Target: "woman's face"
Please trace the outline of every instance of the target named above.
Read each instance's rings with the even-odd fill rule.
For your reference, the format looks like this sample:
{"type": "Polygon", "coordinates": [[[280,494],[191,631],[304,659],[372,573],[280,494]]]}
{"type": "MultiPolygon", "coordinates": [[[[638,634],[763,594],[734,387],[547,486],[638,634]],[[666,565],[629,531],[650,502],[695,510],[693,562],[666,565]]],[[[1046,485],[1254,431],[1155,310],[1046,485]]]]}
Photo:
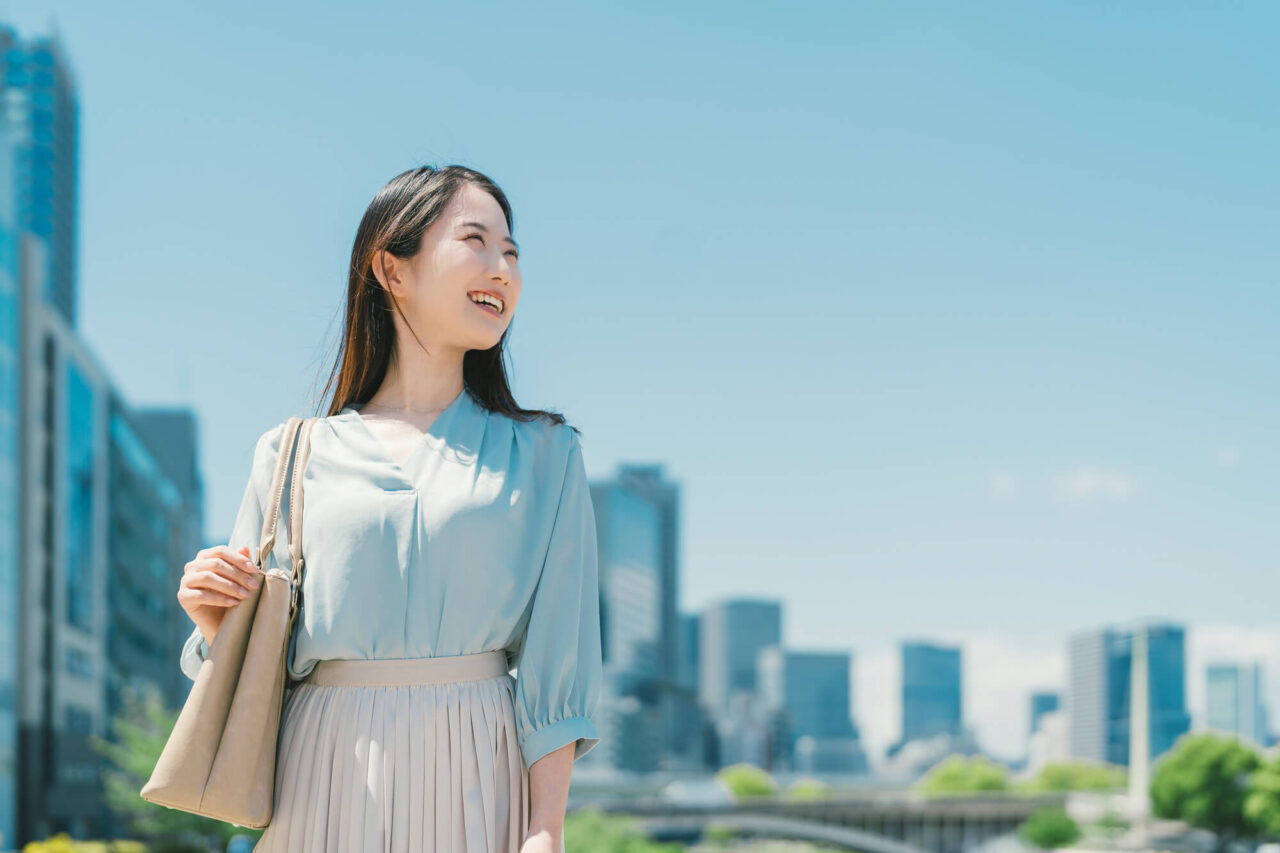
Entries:
{"type": "Polygon", "coordinates": [[[382,252],[375,260],[375,273],[384,286],[390,288],[416,334],[431,348],[443,345],[465,350],[490,348],[496,345],[510,323],[520,295],[522,282],[516,246],[512,242],[501,207],[491,195],[469,183],[464,183],[440,217],[425,231],[418,254],[402,261],[382,252]],[[492,294],[501,302],[501,311],[475,301],[481,291],[492,294]],[[378,269],[380,259],[395,263],[388,276],[378,269]]]}

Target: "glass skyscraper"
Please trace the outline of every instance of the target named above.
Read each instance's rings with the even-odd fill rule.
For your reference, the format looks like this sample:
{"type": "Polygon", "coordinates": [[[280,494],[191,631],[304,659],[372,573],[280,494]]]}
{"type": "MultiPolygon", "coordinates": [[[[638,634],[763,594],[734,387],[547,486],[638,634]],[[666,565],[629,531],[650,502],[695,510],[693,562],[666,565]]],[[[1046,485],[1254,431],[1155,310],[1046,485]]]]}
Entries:
{"type": "Polygon", "coordinates": [[[20,368],[17,201],[15,135],[5,110],[0,109],[0,849],[11,849],[17,846],[17,787],[20,569],[20,459],[18,443],[20,368]]]}
{"type": "Polygon", "coordinates": [[[176,659],[190,624],[173,597],[183,565],[203,544],[192,424],[189,411],[134,413],[113,390],[107,372],[75,328],[77,136],[76,101],[70,73],[54,37],[20,39],[13,29],[0,26],[0,851],[65,831],[75,838],[114,836],[127,831],[103,800],[103,764],[91,737],[112,735],[112,723],[128,688],[158,691],[171,709],[186,695],[176,659]]]}
{"type": "Polygon", "coordinates": [[[959,735],[963,732],[962,690],[962,660],[960,648],[920,642],[904,642],[902,646],[902,744],[942,734],[959,735]]]}
{"type": "MultiPolygon", "coordinates": [[[[1072,636],[1069,646],[1069,679],[1067,707],[1070,724],[1069,744],[1072,756],[1124,766],[1129,765],[1132,649],[1133,630],[1107,628],[1072,636]]],[[[1181,626],[1170,624],[1147,625],[1149,687],[1150,753],[1152,761],[1168,750],[1191,727],[1185,696],[1185,631],[1181,626]]]]}
{"type": "Polygon", "coordinates": [[[1218,732],[1233,735],[1251,742],[1256,746],[1265,747],[1269,745],[1268,719],[1263,697],[1262,665],[1256,662],[1251,664],[1212,663],[1206,669],[1206,694],[1207,728],[1218,732]]]}
{"type": "Polygon", "coordinates": [[[740,692],[754,694],[757,690],[758,654],[767,647],[781,644],[781,603],[773,600],[735,599],[709,605],[701,615],[699,693],[701,702],[715,716],[727,715],[733,694],[740,692]]]}
{"type": "Polygon", "coordinates": [[[11,193],[16,203],[16,227],[36,235],[46,247],[43,263],[48,267],[40,277],[43,301],[55,309],[71,327],[76,327],[76,297],[75,272],[77,260],[76,229],[78,186],[78,104],[70,67],[54,37],[39,37],[23,41],[12,28],[0,27],[0,103],[13,131],[13,169],[11,193]]]}

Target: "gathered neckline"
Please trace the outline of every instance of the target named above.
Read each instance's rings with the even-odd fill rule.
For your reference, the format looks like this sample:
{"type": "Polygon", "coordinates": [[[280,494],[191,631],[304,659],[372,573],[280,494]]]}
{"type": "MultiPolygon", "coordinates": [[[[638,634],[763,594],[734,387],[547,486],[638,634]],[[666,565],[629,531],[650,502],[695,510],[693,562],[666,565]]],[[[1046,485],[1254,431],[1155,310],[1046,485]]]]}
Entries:
{"type": "Polygon", "coordinates": [[[457,418],[457,414],[470,394],[465,387],[433,420],[431,424],[412,442],[412,448],[402,461],[398,461],[386,443],[374,432],[369,422],[359,411],[363,404],[345,406],[340,413],[358,425],[365,438],[377,452],[381,459],[397,471],[403,479],[413,482],[417,464],[425,448],[433,446],[433,441],[442,443],[445,439],[444,433],[457,418]]]}

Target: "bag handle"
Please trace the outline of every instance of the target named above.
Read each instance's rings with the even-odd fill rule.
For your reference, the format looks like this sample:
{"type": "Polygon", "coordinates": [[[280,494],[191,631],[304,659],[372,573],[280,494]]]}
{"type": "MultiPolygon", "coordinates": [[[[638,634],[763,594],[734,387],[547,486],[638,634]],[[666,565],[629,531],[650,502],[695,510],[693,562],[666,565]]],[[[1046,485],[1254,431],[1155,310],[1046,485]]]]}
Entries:
{"type": "Polygon", "coordinates": [[[293,453],[294,444],[302,419],[292,416],[285,424],[281,447],[273,477],[270,491],[271,497],[266,508],[267,512],[264,520],[258,552],[255,556],[255,562],[261,569],[265,569],[264,560],[273,550],[275,543],[278,519],[286,472],[293,453]]]}
{"type": "Polygon", "coordinates": [[[289,548],[292,566],[288,630],[291,631],[296,617],[304,570],[304,558],[302,552],[303,487],[302,478],[310,453],[310,432],[319,418],[306,418],[291,417],[286,423],[271,489],[272,496],[264,522],[258,562],[259,567],[263,567],[262,556],[270,554],[275,544],[286,476],[291,460],[293,465],[290,487],[289,530],[289,548]]]}
{"type": "Polygon", "coordinates": [[[301,589],[304,569],[304,558],[302,552],[302,531],[304,492],[302,480],[310,454],[310,432],[319,418],[308,418],[301,425],[290,493],[290,549],[292,568],[291,588],[290,627],[297,607],[297,600],[301,589]]]}

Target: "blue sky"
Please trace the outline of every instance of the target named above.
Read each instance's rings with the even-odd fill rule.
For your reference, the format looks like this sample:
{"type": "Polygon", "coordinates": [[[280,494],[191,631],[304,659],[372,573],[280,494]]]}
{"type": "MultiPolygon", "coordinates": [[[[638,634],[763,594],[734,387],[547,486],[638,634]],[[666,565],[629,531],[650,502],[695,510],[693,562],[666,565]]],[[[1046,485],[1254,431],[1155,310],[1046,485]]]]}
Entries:
{"type": "Polygon", "coordinates": [[[289,415],[310,413],[335,352],[350,244],[363,209],[382,182],[411,165],[463,163],[491,174],[512,197],[526,285],[512,333],[513,382],[521,404],[559,409],[582,429],[589,473],[604,477],[621,461],[662,462],[684,489],[682,605],[689,610],[732,594],[782,597],[788,644],[856,651],[858,710],[876,740],[889,738],[893,644],[910,635],[975,644],[969,667],[986,669],[966,706],[1005,751],[1000,714],[1030,686],[1053,686],[1068,632],[1148,616],[1187,621],[1197,647],[1269,656],[1280,701],[1280,636],[1276,636],[1280,290],[1279,60],[1268,42],[1280,19],[1272,4],[593,4],[129,4],[128,14],[102,4],[8,0],[0,9],[26,35],[57,25],[79,81],[82,113],[81,328],[133,402],[192,405],[201,418],[211,537],[229,530],[257,435],[289,415]]]}

